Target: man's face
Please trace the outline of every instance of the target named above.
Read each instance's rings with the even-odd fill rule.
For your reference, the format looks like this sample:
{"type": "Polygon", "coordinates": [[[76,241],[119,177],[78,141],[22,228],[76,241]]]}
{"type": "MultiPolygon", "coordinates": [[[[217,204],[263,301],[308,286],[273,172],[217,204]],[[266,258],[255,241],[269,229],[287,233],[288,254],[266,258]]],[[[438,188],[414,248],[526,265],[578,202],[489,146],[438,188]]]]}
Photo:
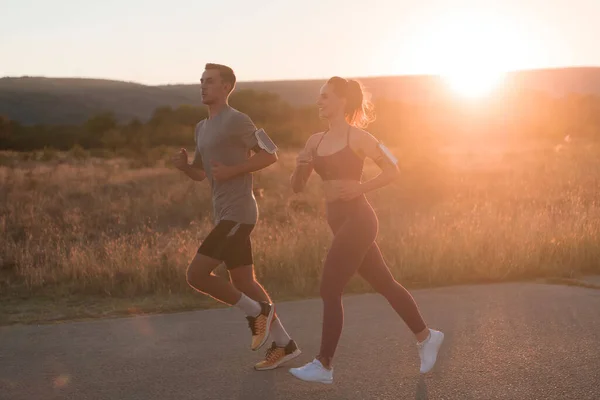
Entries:
{"type": "Polygon", "coordinates": [[[201,84],[202,103],[208,105],[218,103],[223,101],[227,98],[231,84],[223,82],[219,70],[215,69],[207,69],[202,75],[201,84]]]}

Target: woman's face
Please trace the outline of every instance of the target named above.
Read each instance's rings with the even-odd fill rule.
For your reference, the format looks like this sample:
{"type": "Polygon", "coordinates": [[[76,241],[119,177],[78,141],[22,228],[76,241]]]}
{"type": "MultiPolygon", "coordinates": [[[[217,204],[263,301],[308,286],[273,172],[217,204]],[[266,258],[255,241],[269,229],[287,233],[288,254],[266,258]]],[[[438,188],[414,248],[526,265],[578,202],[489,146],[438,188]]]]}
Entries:
{"type": "Polygon", "coordinates": [[[319,97],[317,103],[320,118],[329,120],[341,115],[339,114],[343,115],[345,107],[346,101],[345,99],[337,95],[334,91],[333,85],[328,83],[321,88],[319,97]]]}

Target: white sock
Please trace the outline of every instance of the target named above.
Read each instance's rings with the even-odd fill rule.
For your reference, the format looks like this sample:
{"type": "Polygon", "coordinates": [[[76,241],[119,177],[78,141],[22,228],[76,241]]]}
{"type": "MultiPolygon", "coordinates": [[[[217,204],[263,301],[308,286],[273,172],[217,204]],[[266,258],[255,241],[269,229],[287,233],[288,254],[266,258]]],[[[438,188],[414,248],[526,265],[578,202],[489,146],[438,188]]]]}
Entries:
{"type": "Polygon", "coordinates": [[[290,337],[284,328],[279,318],[275,318],[272,323],[270,333],[278,347],[284,347],[288,344],[291,339],[290,337]]]}
{"type": "Polygon", "coordinates": [[[234,305],[243,311],[247,316],[255,317],[259,315],[261,311],[261,306],[257,301],[253,300],[247,296],[243,292],[239,301],[234,305]]]}

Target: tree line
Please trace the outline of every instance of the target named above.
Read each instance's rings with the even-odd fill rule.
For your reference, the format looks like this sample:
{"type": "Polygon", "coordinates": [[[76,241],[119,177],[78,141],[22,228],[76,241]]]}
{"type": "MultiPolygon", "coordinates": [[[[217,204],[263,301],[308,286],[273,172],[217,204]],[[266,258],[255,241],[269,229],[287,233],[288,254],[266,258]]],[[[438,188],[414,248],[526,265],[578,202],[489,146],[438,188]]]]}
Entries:
{"type": "MultiPolygon", "coordinates": [[[[541,92],[527,91],[512,91],[487,99],[465,101],[457,98],[448,98],[426,103],[407,103],[381,98],[374,101],[377,119],[367,130],[391,146],[425,143],[451,143],[457,140],[480,138],[542,139],[559,140],[568,135],[593,139],[600,138],[600,98],[596,96],[573,95],[557,98],[541,92]]],[[[196,123],[207,116],[207,108],[200,106],[184,105],[176,108],[164,107],[157,108],[146,122],[135,119],[125,123],[118,123],[113,113],[109,111],[92,116],[83,125],[39,125],[27,126],[0,114],[0,150],[28,151],[50,148],[58,150],[68,150],[73,148],[118,150],[123,149],[142,151],[160,146],[193,146],[193,129],[196,123]]],[[[241,90],[233,93],[230,100],[232,106],[248,114],[259,127],[263,127],[282,148],[302,146],[309,135],[325,128],[324,123],[319,119],[316,105],[295,108],[273,93],[241,90]]]]}

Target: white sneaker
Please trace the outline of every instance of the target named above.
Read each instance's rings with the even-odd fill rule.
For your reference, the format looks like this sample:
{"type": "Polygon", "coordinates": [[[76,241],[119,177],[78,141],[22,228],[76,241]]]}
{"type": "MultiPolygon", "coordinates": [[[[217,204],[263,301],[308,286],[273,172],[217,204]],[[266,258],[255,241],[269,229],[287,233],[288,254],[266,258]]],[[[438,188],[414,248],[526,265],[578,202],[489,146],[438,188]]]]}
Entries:
{"type": "Polygon", "coordinates": [[[444,339],[444,335],[442,332],[431,329],[429,329],[430,333],[429,337],[421,343],[417,343],[417,346],[421,362],[420,371],[422,373],[426,373],[430,371],[434,366],[436,362],[438,353],[441,345],[444,339]]]}
{"type": "Polygon", "coordinates": [[[291,368],[289,371],[290,373],[299,379],[310,382],[318,382],[322,383],[329,384],[333,383],[333,368],[329,370],[324,367],[321,362],[315,359],[310,363],[308,363],[302,367],[298,368],[291,368]]]}

